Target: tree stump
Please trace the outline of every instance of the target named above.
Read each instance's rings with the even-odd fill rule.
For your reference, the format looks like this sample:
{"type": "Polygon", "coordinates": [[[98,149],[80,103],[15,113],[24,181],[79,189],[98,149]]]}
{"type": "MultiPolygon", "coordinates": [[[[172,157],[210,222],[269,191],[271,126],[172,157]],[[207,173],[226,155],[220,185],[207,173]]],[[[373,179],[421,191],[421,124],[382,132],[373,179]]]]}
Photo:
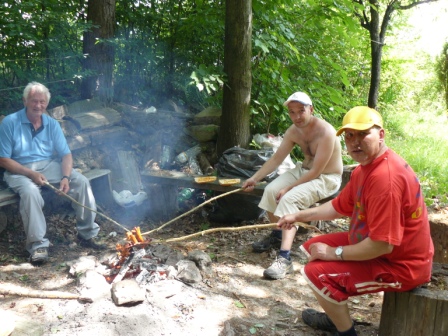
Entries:
{"type": "Polygon", "coordinates": [[[448,272],[448,265],[434,263],[431,284],[426,288],[419,288],[406,292],[388,292],[384,293],[379,332],[378,336],[437,336],[448,335],[448,302],[448,291],[444,289],[448,284],[447,280],[448,272]]]}
{"type": "Polygon", "coordinates": [[[434,245],[434,256],[433,261],[439,263],[448,264],[448,215],[441,213],[439,214],[430,214],[429,216],[430,230],[434,245]]]}

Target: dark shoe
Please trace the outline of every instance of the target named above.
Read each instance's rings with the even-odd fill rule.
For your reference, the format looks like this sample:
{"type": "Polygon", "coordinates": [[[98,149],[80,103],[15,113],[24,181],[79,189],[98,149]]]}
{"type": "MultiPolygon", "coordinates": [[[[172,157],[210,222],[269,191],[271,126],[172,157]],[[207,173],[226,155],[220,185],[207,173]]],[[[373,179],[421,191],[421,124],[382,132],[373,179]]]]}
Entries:
{"type": "Polygon", "coordinates": [[[305,309],[302,313],[302,318],[303,322],[312,328],[330,332],[337,332],[337,329],[334,324],[329,317],[325,313],[319,312],[313,309],[305,309]]]}
{"type": "Polygon", "coordinates": [[[38,248],[31,253],[30,258],[30,262],[33,263],[43,263],[47,261],[48,259],[48,249],[45,247],[40,247],[42,248],[38,248]]]}
{"type": "Polygon", "coordinates": [[[288,274],[293,272],[293,268],[292,261],[285,258],[279,255],[276,259],[272,265],[263,272],[264,277],[270,279],[281,279],[285,277],[287,273],[288,274]]]}
{"type": "Polygon", "coordinates": [[[277,237],[275,231],[272,231],[270,235],[259,241],[252,244],[253,250],[255,252],[259,253],[267,251],[271,249],[272,248],[280,248],[282,239],[277,237]]]}
{"type": "Polygon", "coordinates": [[[83,247],[90,248],[97,250],[102,250],[106,249],[106,246],[97,243],[98,238],[96,237],[91,238],[86,240],[78,235],[79,245],[83,247]]]}

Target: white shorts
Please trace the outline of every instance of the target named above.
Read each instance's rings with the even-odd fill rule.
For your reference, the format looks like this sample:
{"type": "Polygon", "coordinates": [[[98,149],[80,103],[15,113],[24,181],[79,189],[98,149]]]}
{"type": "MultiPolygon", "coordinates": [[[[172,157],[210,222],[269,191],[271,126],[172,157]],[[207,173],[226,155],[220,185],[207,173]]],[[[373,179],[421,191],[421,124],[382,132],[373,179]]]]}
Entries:
{"type": "Polygon", "coordinates": [[[342,180],[341,174],[322,174],[317,178],[297,186],[292,189],[281,198],[278,204],[276,202],[276,196],[280,190],[294,183],[309,170],[302,168],[302,163],[298,162],[295,168],[288,170],[266,186],[261,200],[259,204],[259,207],[279,217],[297,212],[308,208],[319,201],[328,197],[334,194],[339,190],[342,180]]]}

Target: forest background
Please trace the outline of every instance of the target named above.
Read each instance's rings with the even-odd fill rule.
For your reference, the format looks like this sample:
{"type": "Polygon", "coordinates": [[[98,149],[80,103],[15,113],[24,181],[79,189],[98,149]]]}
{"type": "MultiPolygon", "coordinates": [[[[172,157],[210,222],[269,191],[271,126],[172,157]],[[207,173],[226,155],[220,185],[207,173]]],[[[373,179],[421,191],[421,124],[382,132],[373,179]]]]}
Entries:
{"type": "MultiPolygon", "coordinates": [[[[228,77],[225,72],[226,6],[233,1],[215,0],[83,0],[79,1],[39,0],[5,0],[0,6],[0,112],[5,115],[21,109],[23,88],[30,81],[36,80],[47,85],[53,93],[49,108],[96,96],[108,97],[107,103],[121,102],[141,107],[159,106],[167,101],[172,101],[194,114],[209,106],[222,107],[228,77]],[[91,64],[99,53],[104,57],[91,64]],[[105,70],[104,65],[110,66],[111,71],[105,70]]],[[[262,133],[282,134],[291,123],[282,103],[294,91],[304,91],[310,94],[315,106],[315,113],[338,128],[345,112],[355,105],[367,105],[371,83],[371,36],[360,23],[359,13],[370,6],[380,12],[386,5],[407,1],[318,0],[253,0],[251,4],[250,67],[251,92],[248,112],[251,134],[262,133]]],[[[376,107],[384,116],[388,145],[405,158],[419,175],[428,204],[447,203],[448,139],[447,124],[448,84],[448,30],[443,25],[448,17],[448,2],[437,1],[400,11],[396,10],[392,16],[382,45],[381,78],[376,107]]],[[[346,154],[344,163],[353,163],[346,154]]],[[[300,152],[295,152],[296,159],[300,159],[300,152]]]]}

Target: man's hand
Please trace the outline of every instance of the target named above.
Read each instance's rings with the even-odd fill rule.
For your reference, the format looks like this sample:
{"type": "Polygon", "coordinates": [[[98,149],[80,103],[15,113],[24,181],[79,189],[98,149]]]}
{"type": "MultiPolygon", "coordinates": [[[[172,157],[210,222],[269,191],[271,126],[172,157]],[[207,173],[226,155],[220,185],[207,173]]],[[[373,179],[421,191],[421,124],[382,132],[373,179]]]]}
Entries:
{"type": "Polygon", "coordinates": [[[310,245],[309,250],[310,254],[309,261],[318,260],[316,259],[329,261],[332,260],[338,260],[335,253],[336,248],[328,246],[327,244],[318,242],[310,245]]]}
{"type": "Polygon", "coordinates": [[[276,203],[279,203],[280,199],[288,192],[293,188],[291,187],[286,187],[282,189],[277,193],[276,198],[276,203]]]}
{"type": "Polygon", "coordinates": [[[295,227],[294,223],[298,221],[297,218],[297,216],[300,212],[299,213],[291,214],[286,215],[281,217],[278,222],[277,225],[280,229],[286,230],[290,230],[293,227],[295,227]]]}
{"type": "Polygon", "coordinates": [[[60,185],[59,190],[63,192],[64,193],[68,193],[68,192],[70,189],[69,184],[69,180],[67,178],[63,178],[60,182],[60,185]]]}
{"type": "Polygon", "coordinates": [[[46,177],[42,174],[38,172],[32,171],[28,176],[34,183],[40,186],[43,186],[47,181],[46,177]]]}
{"type": "Polygon", "coordinates": [[[242,187],[244,191],[248,192],[253,191],[254,188],[257,182],[253,178],[249,178],[243,183],[242,187]]]}

